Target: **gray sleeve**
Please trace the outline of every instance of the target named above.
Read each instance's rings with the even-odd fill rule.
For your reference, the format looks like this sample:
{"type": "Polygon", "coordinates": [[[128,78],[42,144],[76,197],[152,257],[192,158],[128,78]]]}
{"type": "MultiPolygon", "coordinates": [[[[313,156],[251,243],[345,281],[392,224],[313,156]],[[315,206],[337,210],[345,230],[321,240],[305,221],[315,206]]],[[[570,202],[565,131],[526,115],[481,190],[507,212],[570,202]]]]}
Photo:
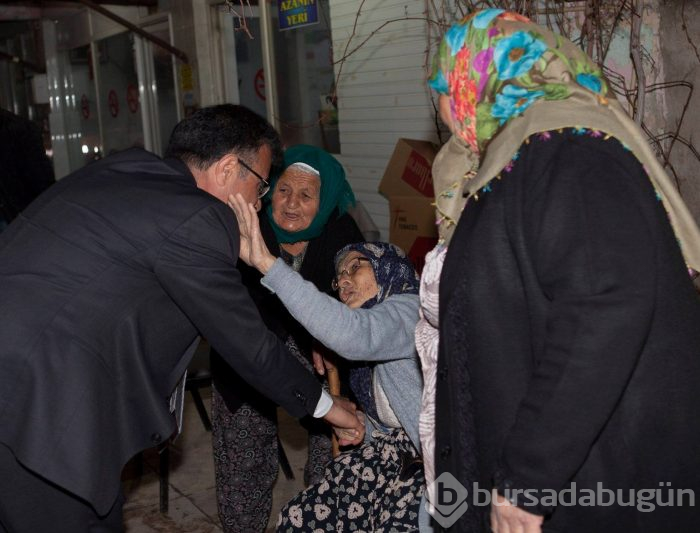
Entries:
{"type": "Polygon", "coordinates": [[[321,292],[311,283],[306,281],[278,258],[261,283],[277,295],[293,317],[303,325],[313,337],[344,358],[352,360],[383,361],[415,357],[415,343],[414,330],[419,317],[419,295],[405,294],[392,296],[370,309],[350,309],[341,302],[321,292]]]}

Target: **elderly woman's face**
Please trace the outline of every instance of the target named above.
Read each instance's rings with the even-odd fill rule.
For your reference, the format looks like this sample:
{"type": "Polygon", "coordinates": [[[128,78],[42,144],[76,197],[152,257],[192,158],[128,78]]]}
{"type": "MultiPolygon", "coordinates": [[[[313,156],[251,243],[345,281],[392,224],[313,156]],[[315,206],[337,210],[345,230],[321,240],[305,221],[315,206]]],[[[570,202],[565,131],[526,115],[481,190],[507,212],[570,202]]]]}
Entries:
{"type": "Polygon", "coordinates": [[[271,202],[273,219],[278,226],[289,232],[298,232],[308,229],[319,210],[321,181],[319,177],[298,168],[290,167],[282,174],[277,183],[273,193],[271,202]]]}
{"type": "Polygon", "coordinates": [[[336,271],[336,279],[338,286],[339,299],[348,306],[353,309],[361,307],[364,303],[378,294],[378,287],[372,266],[370,262],[364,255],[357,251],[350,251],[339,264],[336,271]]]}

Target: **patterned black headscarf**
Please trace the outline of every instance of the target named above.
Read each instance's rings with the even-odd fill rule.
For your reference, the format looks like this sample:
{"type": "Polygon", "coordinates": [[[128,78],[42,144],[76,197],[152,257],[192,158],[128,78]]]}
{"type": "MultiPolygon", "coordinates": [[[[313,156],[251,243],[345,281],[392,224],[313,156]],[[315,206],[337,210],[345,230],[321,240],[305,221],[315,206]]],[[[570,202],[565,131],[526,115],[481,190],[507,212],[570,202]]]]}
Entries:
{"type": "Polygon", "coordinates": [[[347,254],[353,251],[357,251],[370,260],[378,287],[378,295],[364,303],[361,308],[370,308],[392,295],[399,294],[419,294],[419,277],[414,267],[403,251],[396,245],[383,242],[363,242],[350,244],[341,249],[335,256],[335,264],[336,270],[347,254]]]}
{"type": "MultiPolygon", "coordinates": [[[[335,255],[335,263],[336,269],[349,252],[356,251],[360,253],[369,260],[373,270],[378,288],[378,294],[364,303],[361,308],[368,309],[394,295],[399,294],[418,294],[420,279],[413,265],[400,248],[392,244],[383,242],[371,242],[367,243],[356,243],[345,246],[335,255]]],[[[349,379],[351,388],[364,412],[376,421],[379,419],[374,398],[372,384],[372,369],[375,363],[361,363],[351,368],[349,379]]]]}

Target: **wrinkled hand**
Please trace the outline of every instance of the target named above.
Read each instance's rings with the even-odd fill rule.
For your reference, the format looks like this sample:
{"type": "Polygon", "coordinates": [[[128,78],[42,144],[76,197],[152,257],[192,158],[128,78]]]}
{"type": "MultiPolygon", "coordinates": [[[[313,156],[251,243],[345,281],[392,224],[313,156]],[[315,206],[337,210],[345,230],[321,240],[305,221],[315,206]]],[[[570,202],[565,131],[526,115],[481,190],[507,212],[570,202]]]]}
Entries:
{"type": "Polygon", "coordinates": [[[333,396],[333,406],[324,418],[328,423],[332,425],[341,446],[360,444],[363,440],[365,431],[364,421],[364,417],[358,417],[355,404],[344,398],[337,396],[333,396]]]}
{"type": "Polygon", "coordinates": [[[228,204],[234,212],[238,221],[241,241],[239,256],[245,263],[255,268],[265,275],[276,259],[269,251],[265,243],[260,230],[259,221],[256,208],[253,204],[248,204],[239,192],[235,195],[230,195],[228,204]]]}
{"type": "Polygon", "coordinates": [[[541,526],[543,522],[543,517],[528,512],[518,507],[511,504],[506,498],[502,496],[494,489],[492,494],[491,519],[491,527],[494,533],[541,533],[541,526]]]}
{"type": "Polygon", "coordinates": [[[353,437],[353,435],[347,432],[347,430],[335,427],[333,428],[338,440],[338,445],[341,446],[357,445],[363,442],[365,433],[365,417],[363,412],[359,410],[355,410],[355,415],[361,425],[361,432],[358,439],[353,437]]]}

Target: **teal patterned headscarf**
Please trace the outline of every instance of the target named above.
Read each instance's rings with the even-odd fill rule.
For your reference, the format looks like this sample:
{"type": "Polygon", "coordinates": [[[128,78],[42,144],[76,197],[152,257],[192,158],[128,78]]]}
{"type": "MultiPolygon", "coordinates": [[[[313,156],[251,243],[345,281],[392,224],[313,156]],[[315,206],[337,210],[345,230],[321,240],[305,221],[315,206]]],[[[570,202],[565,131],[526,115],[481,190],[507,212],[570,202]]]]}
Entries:
{"type": "Polygon", "coordinates": [[[288,148],[284,154],[284,164],[281,172],[273,177],[271,181],[271,191],[264,200],[268,203],[266,211],[269,221],[279,243],[291,243],[309,240],[319,236],[322,232],[332,212],[337,208],[339,214],[345,213],[349,207],[355,205],[355,198],[351,188],[345,177],[345,172],[341,164],[329,153],[319,148],[309,145],[299,145],[288,148]],[[296,232],[288,232],[276,224],[273,218],[271,201],[272,195],[283,172],[295,163],[302,163],[311,167],[319,173],[321,183],[319,209],[310,226],[304,230],[296,232]]]}

